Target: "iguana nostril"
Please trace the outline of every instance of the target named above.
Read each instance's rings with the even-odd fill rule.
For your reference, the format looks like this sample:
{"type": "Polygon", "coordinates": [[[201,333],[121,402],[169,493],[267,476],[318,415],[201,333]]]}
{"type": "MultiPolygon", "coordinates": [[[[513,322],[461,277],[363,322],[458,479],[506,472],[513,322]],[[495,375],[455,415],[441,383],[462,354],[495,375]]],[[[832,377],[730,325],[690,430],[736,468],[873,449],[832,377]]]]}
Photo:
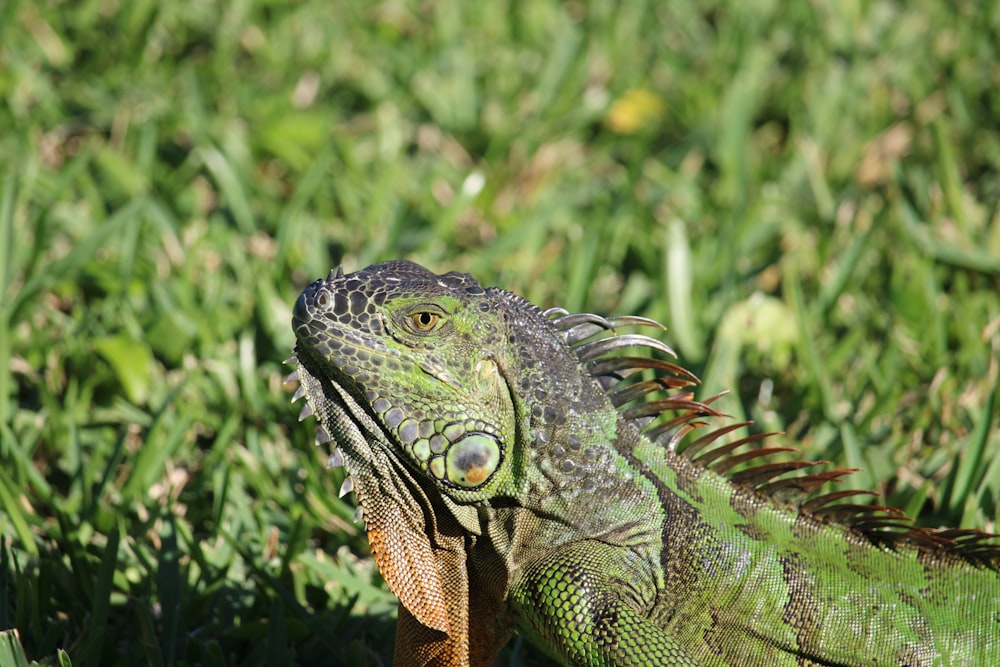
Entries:
{"type": "Polygon", "coordinates": [[[309,303],[311,300],[311,289],[307,288],[297,298],[293,308],[293,328],[297,328],[300,324],[311,322],[313,318],[309,303]]]}

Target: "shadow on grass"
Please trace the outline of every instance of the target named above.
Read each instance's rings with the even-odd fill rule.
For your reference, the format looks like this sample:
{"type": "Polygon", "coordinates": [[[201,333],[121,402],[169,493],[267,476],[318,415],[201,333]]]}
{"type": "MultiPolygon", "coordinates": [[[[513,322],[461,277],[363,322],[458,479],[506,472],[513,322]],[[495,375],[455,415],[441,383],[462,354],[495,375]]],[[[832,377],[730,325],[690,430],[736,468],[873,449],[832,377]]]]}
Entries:
{"type": "Polygon", "coordinates": [[[368,615],[355,609],[356,597],[336,604],[321,586],[306,587],[302,605],[287,587],[286,577],[274,578],[251,569],[242,580],[228,569],[212,571],[202,577],[178,576],[182,569],[193,567],[191,555],[183,555],[166,539],[161,546],[159,567],[118,566],[117,558],[104,557],[113,546],[119,555],[117,532],[113,530],[103,551],[92,547],[76,552],[62,544],[41,544],[39,557],[34,558],[6,540],[0,542],[0,630],[17,628],[28,656],[43,665],[58,665],[57,651],[66,651],[74,666],[195,664],[204,666],[315,665],[375,666],[391,664],[395,620],[390,614],[368,615]]]}

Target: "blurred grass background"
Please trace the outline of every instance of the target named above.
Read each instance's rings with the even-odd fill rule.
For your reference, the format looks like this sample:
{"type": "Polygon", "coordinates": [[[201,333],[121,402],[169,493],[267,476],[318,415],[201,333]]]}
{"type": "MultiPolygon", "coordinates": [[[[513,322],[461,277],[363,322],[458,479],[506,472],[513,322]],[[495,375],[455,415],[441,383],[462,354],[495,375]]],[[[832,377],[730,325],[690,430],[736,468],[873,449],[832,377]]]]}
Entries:
{"type": "MultiPolygon", "coordinates": [[[[395,603],[375,573],[350,503],[338,500],[339,472],[327,472],[281,382],[292,341],[289,309],[301,287],[341,261],[349,271],[388,258],[411,258],[438,271],[461,270],[525,295],[539,305],[652,316],[670,325],[666,338],[712,391],[734,389],[723,408],[787,433],[807,457],[865,469],[848,483],[878,489],[925,524],[994,528],[1000,483],[1000,64],[998,3],[708,1],[700,3],[363,1],[5,0],[0,7],[0,354],[0,470],[0,629],[18,628],[30,659],[65,665],[388,665],[395,603]]],[[[514,646],[504,664],[546,664],[527,647],[514,646]]]]}

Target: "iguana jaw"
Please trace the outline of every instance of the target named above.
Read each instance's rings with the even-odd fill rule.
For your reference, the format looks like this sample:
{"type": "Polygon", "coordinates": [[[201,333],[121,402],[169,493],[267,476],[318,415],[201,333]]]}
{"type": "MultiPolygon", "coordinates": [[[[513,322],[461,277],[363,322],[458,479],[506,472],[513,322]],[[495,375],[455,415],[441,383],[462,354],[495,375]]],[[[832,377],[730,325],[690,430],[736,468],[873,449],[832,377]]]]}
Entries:
{"type": "MultiPolygon", "coordinates": [[[[297,346],[296,355],[288,361],[299,364],[288,379],[300,383],[294,399],[306,398],[303,416],[315,416],[319,422],[316,441],[318,445],[335,442],[327,467],[342,466],[348,474],[341,489],[341,496],[353,490],[358,498],[357,520],[363,517],[373,557],[389,587],[416,619],[426,627],[451,635],[454,631],[450,624],[447,611],[453,602],[447,599],[433,564],[438,556],[428,536],[436,534],[440,505],[435,506],[412,471],[389,453],[392,444],[376,422],[366,414],[349,392],[335,382],[320,379],[309,370],[308,351],[297,346]]],[[[468,516],[462,525],[467,529],[468,516]]]]}

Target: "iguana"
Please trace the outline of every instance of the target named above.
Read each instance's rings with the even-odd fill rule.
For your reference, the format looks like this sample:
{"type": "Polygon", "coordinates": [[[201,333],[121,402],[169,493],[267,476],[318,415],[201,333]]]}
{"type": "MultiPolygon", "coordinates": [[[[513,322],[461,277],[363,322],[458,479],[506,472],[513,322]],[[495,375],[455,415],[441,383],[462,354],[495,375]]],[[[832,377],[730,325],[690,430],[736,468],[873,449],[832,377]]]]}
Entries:
{"type": "Polygon", "coordinates": [[[640,317],[607,318],[538,307],[506,290],[482,287],[467,274],[435,274],[409,261],[390,261],[346,275],[340,268],[307,286],[294,306],[296,398],[307,398],[300,417],[317,416],[317,444],[334,443],[328,465],[347,468],[342,494],[355,491],[374,559],[400,603],[394,665],[487,666],[516,629],[564,665],[1000,665],[1000,551],[994,537],[972,530],[937,531],[911,527],[896,510],[859,501],[854,490],[818,494],[818,487],[851,471],[795,472],[809,463],[776,460],[782,447],[752,444],[757,435],[726,442],[725,436],[744,424],[719,422],[710,400],[696,401],[691,391],[695,376],[668,360],[671,350],[655,338],[619,329],[659,324],[640,317]]]}

